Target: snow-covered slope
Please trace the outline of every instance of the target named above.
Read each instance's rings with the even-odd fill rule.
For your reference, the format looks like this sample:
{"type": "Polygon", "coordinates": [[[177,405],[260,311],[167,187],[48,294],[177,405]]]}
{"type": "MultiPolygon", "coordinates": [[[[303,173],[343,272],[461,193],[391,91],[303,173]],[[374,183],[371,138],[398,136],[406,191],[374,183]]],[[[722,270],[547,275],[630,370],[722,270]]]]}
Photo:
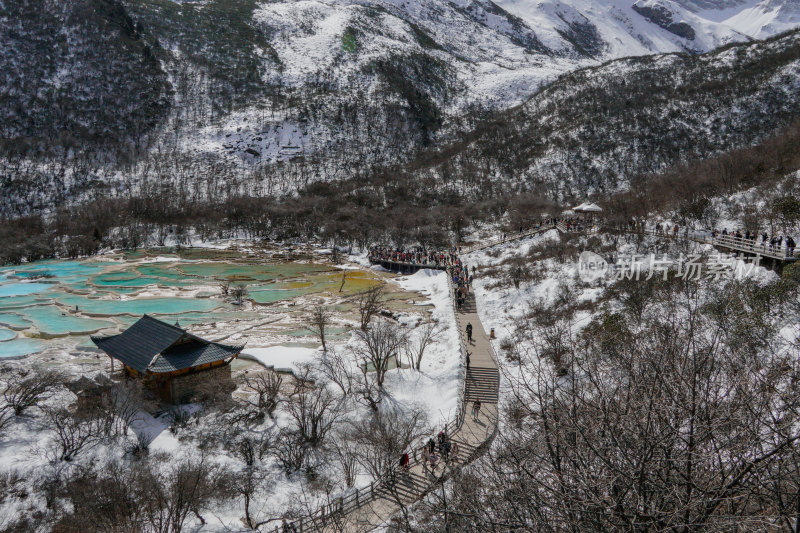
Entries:
{"type": "Polygon", "coordinates": [[[11,96],[0,100],[0,153],[22,157],[0,171],[8,205],[0,205],[0,212],[24,213],[63,201],[74,201],[97,187],[120,183],[116,189],[138,193],[163,180],[181,182],[182,194],[215,197],[234,194],[272,195],[320,181],[332,181],[370,174],[376,169],[405,164],[428,148],[442,146],[492,114],[522,103],[559,76],[617,58],[675,52],[702,52],[732,42],[746,42],[800,24],[797,0],[135,0],[77,0],[60,4],[44,0],[0,1],[0,40],[7,50],[25,50],[27,54],[0,53],[0,92],[11,96]],[[76,68],[59,71],[62,62],[76,68]],[[73,163],[78,154],[89,162],[73,163]]]}
{"type": "Polygon", "coordinates": [[[728,43],[767,38],[800,25],[800,3],[793,0],[502,0],[497,0],[497,4],[523,21],[534,30],[545,45],[556,50],[581,49],[581,39],[588,39],[597,45],[584,50],[593,56],[606,58],[680,51],[703,52],[728,43]]]}

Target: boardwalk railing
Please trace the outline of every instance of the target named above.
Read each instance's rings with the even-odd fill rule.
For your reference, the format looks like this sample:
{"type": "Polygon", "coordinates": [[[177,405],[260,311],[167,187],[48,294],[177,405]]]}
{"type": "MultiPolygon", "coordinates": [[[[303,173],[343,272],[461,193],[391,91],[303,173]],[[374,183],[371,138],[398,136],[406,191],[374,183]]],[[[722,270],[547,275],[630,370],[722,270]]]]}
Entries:
{"type": "Polygon", "coordinates": [[[752,255],[758,255],[780,261],[792,262],[800,259],[795,248],[790,248],[783,242],[780,246],[761,241],[760,237],[753,239],[740,238],[730,235],[719,235],[715,237],[711,232],[684,229],[677,231],[670,230],[658,231],[651,229],[610,226],[604,229],[613,232],[620,232],[651,235],[662,238],[679,239],[688,240],[703,244],[709,244],[715,247],[737,251],[752,255]]]}
{"type": "MultiPolygon", "coordinates": [[[[354,489],[322,506],[315,513],[292,521],[297,531],[302,532],[311,528],[320,529],[373,501],[382,498],[394,488],[397,477],[396,469],[392,469],[366,486],[354,489]]],[[[785,261],[797,260],[793,250],[783,245],[779,247],[730,236],[713,237],[710,233],[683,230],[678,232],[649,230],[626,227],[604,227],[605,231],[655,235],[661,237],[687,240],[785,261]]],[[[445,270],[458,334],[461,365],[459,405],[455,419],[446,423],[443,429],[447,435],[455,435],[463,425],[466,412],[465,389],[467,368],[465,364],[468,348],[460,315],[456,305],[455,288],[448,264],[407,263],[376,258],[373,262],[394,267],[399,270],[411,270],[423,268],[445,270]]],[[[485,241],[469,247],[462,247],[461,253],[467,253],[535,235],[553,229],[566,233],[592,233],[598,231],[597,226],[574,226],[559,222],[543,224],[529,230],[485,241]]],[[[486,451],[496,435],[499,425],[495,422],[492,434],[472,450],[463,460],[451,465],[450,471],[414,493],[417,499],[422,497],[457,468],[471,462],[486,451]]],[[[422,437],[412,446],[413,454],[411,467],[420,463],[416,453],[427,437],[422,437]]],[[[499,360],[493,345],[489,343],[490,355],[499,369],[499,360]]],[[[271,533],[282,533],[280,527],[275,527],[271,533]]],[[[499,374],[495,385],[499,390],[499,374]]]]}
{"type": "MultiPolygon", "coordinates": [[[[460,374],[461,390],[459,396],[459,406],[456,418],[452,423],[456,429],[462,425],[466,408],[464,398],[466,378],[466,366],[467,346],[466,341],[462,333],[464,330],[460,319],[455,296],[456,288],[453,282],[451,270],[446,270],[448,287],[451,300],[459,341],[460,360],[462,364],[460,374]]],[[[451,434],[452,430],[446,433],[451,434]]]]}
{"type": "MultiPolygon", "coordinates": [[[[363,506],[383,497],[394,490],[399,473],[393,468],[365,487],[352,489],[346,494],[323,505],[312,514],[292,520],[297,532],[301,533],[310,529],[323,529],[363,506]]],[[[458,334],[461,366],[459,404],[455,419],[446,423],[442,429],[447,436],[455,436],[464,422],[466,410],[465,393],[467,344],[456,304],[455,289],[449,265],[440,265],[439,269],[446,268],[448,286],[458,334]]],[[[458,468],[473,461],[487,449],[496,435],[498,425],[495,420],[493,431],[489,437],[477,446],[473,446],[462,443],[467,454],[463,460],[450,461],[448,471],[443,471],[442,475],[414,492],[415,499],[421,498],[441,482],[446,479],[458,468]]],[[[428,436],[422,436],[412,446],[411,467],[419,464],[420,460],[416,453],[423,445],[428,436]]],[[[438,268],[433,265],[424,265],[374,259],[380,263],[391,263],[397,267],[438,268]]],[[[270,529],[271,533],[282,533],[281,526],[270,529]]],[[[491,356],[496,363],[497,356],[490,344],[491,356]]]]}
{"type": "Polygon", "coordinates": [[[528,237],[556,228],[556,224],[550,223],[544,223],[518,233],[511,233],[491,239],[485,240],[470,246],[461,247],[460,252],[464,254],[491,247],[508,242],[528,237]]]}

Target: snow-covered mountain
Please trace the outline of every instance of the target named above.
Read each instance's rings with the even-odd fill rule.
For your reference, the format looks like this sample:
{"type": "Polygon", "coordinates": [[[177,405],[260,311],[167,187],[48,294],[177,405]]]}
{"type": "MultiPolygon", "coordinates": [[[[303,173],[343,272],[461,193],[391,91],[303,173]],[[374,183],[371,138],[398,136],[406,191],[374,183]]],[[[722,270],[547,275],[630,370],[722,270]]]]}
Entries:
{"type": "Polygon", "coordinates": [[[700,16],[708,20],[726,25],[753,38],[762,39],[793,28],[800,24],[800,3],[796,0],[675,0],[680,4],[700,16]]]}
{"type": "MultiPolygon", "coordinates": [[[[254,90],[243,94],[244,105],[217,119],[182,134],[183,149],[194,153],[231,155],[251,162],[282,161],[301,155],[348,150],[361,143],[363,122],[368,121],[380,138],[393,140],[392,145],[367,143],[375,153],[355,155],[359,165],[372,164],[378,151],[396,160],[418,143],[429,144],[439,130],[472,106],[500,109],[521,103],[543,85],[564,73],[619,57],[675,52],[701,53],[732,42],[747,42],[754,37],[726,22],[731,17],[742,19],[755,10],[772,13],[771,26],[758,28],[759,38],[793,25],[788,3],[781,7],[768,0],[758,3],[733,0],[711,4],[704,0],[405,0],[289,0],[265,2],[238,0],[243,6],[241,22],[259,37],[249,56],[273,99],[277,91],[315,110],[298,116],[298,108],[269,104],[270,114],[265,118],[265,103],[254,90]],[[344,108],[355,106],[358,117],[349,124],[340,122],[344,108]],[[389,123],[414,134],[398,133],[396,128],[377,132],[375,126],[389,123]],[[397,104],[406,110],[402,117],[392,116],[397,104]],[[411,141],[399,148],[395,140],[411,141]]],[[[130,11],[173,55],[187,46],[170,21],[176,12],[186,18],[221,9],[221,3],[211,0],[203,4],[182,3],[178,11],[164,7],[178,4],[148,0],[125,0],[130,11]]]]}
{"type": "Polygon", "coordinates": [[[311,183],[368,175],[380,169],[409,162],[421,152],[453,140],[457,132],[468,131],[493,114],[522,103],[562,75],[618,58],[676,52],[700,53],[728,43],[752,41],[800,25],[797,0],[79,0],[68,2],[0,0],[0,153],[22,158],[0,169],[0,182],[20,204],[8,212],[24,212],[94,191],[100,185],[136,192],[164,179],[179,180],[191,194],[206,196],[253,192],[246,186],[232,187],[239,176],[259,181],[258,194],[269,195],[311,183]]]}
{"type": "Polygon", "coordinates": [[[725,44],[769,37],[797,26],[800,22],[800,3],[795,0],[497,0],[497,5],[517,17],[534,30],[543,43],[551,49],[566,52],[573,50],[584,51],[597,59],[679,51],[704,52],[725,44]]]}

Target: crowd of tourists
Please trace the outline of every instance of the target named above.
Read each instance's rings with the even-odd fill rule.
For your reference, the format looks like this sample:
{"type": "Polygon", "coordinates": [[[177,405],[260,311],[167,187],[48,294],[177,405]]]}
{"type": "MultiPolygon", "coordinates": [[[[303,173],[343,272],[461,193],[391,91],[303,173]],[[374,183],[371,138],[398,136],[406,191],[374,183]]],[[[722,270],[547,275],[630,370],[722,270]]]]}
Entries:
{"type": "MultiPolygon", "coordinates": [[[[796,243],[792,237],[780,234],[776,236],[765,232],[759,233],[755,231],[746,230],[742,233],[741,229],[729,232],[726,228],[721,231],[716,228],[709,233],[713,239],[720,239],[724,241],[732,241],[743,248],[748,248],[753,251],[772,252],[785,252],[786,257],[792,257],[795,251],[796,243]]],[[[688,236],[689,228],[682,228],[675,224],[660,223],[655,225],[654,231],[658,235],[671,235],[675,237],[679,235],[688,236]]]]}
{"type": "Polygon", "coordinates": [[[434,474],[435,476],[436,471],[440,464],[444,465],[448,464],[452,461],[457,461],[460,451],[458,444],[450,438],[444,429],[438,433],[436,440],[430,438],[418,451],[420,455],[424,472],[434,474]]]}
{"type": "Polygon", "coordinates": [[[462,265],[459,259],[455,265],[450,270],[454,287],[455,294],[454,295],[458,309],[461,310],[469,293],[475,271],[475,266],[473,266],[472,275],[470,275],[470,271],[468,267],[462,265]]]}
{"type": "Polygon", "coordinates": [[[796,246],[794,239],[790,236],[779,235],[774,237],[765,232],[759,234],[754,231],[747,230],[743,233],[739,230],[728,232],[726,228],[720,233],[716,228],[712,233],[713,238],[725,238],[732,239],[737,243],[746,247],[749,243],[749,248],[754,251],[758,249],[771,252],[785,250],[787,256],[793,256],[796,246]]]}
{"type": "Polygon", "coordinates": [[[456,247],[447,251],[430,251],[420,247],[414,247],[407,249],[401,248],[371,247],[369,251],[369,259],[372,261],[386,261],[439,268],[446,266],[452,266],[459,263],[456,247]]]}

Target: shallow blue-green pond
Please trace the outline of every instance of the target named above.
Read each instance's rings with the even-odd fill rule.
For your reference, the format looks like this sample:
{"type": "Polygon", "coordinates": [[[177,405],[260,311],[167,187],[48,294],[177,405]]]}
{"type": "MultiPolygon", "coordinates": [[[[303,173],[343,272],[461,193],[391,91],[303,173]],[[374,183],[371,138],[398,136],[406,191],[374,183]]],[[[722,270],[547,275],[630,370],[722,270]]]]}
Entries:
{"type": "Polygon", "coordinates": [[[10,357],[18,357],[38,352],[45,348],[45,341],[37,339],[23,338],[18,338],[18,339],[0,342],[0,359],[10,357]]]}
{"type": "Polygon", "coordinates": [[[172,323],[178,322],[183,326],[234,320],[254,320],[263,317],[258,309],[244,310],[223,296],[220,285],[224,282],[232,286],[243,284],[247,286],[249,299],[255,303],[266,304],[288,300],[303,295],[339,287],[341,274],[322,264],[276,263],[257,263],[252,256],[237,259],[233,252],[205,252],[196,250],[175,255],[146,251],[129,253],[111,258],[104,257],[86,260],[44,261],[21,265],[0,267],[0,357],[14,357],[38,352],[50,346],[66,346],[60,339],[76,337],[72,346],[90,347],[89,334],[110,334],[129,326],[144,314],[150,314],[172,323]]]}

